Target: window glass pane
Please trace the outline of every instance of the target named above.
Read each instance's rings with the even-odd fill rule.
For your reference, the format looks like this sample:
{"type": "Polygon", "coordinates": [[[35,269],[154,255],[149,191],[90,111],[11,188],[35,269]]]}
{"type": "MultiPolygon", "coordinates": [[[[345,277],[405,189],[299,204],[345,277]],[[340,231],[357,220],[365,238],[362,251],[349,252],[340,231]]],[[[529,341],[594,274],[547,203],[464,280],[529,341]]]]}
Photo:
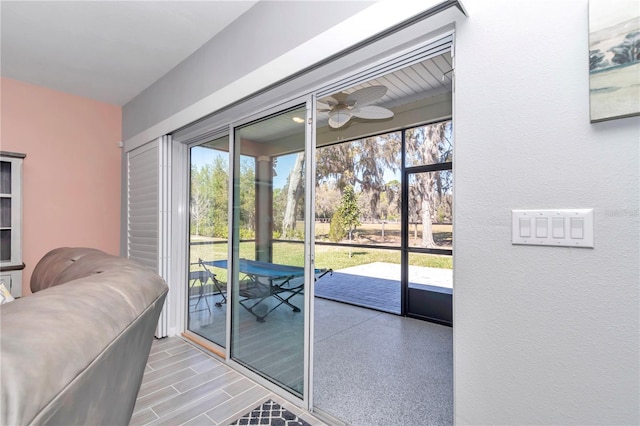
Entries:
{"type": "Polygon", "coordinates": [[[432,290],[445,292],[451,292],[453,287],[453,280],[452,276],[453,260],[452,256],[446,255],[437,255],[421,253],[409,253],[408,283],[410,288],[425,290],[432,290]]]}
{"type": "Polygon", "coordinates": [[[0,193],[7,194],[11,193],[11,162],[5,161],[0,161],[0,193]]]}
{"type": "MultiPolygon", "coordinates": [[[[315,263],[329,266],[334,269],[333,275],[317,280],[314,285],[314,293],[316,297],[337,301],[396,314],[401,314],[401,251],[397,249],[378,249],[373,246],[352,248],[343,246],[316,244],[315,249],[315,263]]],[[[326,334],[327,330],[320,330],[316,329],[316,333],[326,334]]]]}
{"type": "Polygon", "coordinates": [[[372,137],[323,147],[316,149],[316,241],[321,242],[353,243],[373,245],[400,246],[401,186],[401,132],[395,132],[372,137]],[[348,209],[354,218],[351,226],[340,225],[352,197],[354,206],[348,209]],[[346,193],[353,190],[353,195],[346,193]]]}
{"type": "Polygon", "coordinates": [[[0,261],[7,261],[11,260],[11,230],[0,230],[0,261]]]}
{"type": "Polygon", "coordinates": [[[452,256],[441,256],[419,253],[409,253],[408,280],[408,312],[421,318],[430,319],[451,325],[453,320],[452,311],[453,278],[452,269],[452,256]]]}
{"type": "Polygon", "coordinates": [[[409,247],[452,249],[453,229],[452,224],[453,216],[452,212],[453,204],[453,175],[451,170],[439,171],[409,174],[409,203],[408,207],[409,219],[409,247]]]}
{"type": "MultiPolygon", "coordinates": [[[[303,195],[305,190],[304,179],[304,153],[300,152],[274,157],[273,162],[273,239],[304,241],[304,210],[303,195]]],[[[303,262],[298,266],[303,266],[303,262]]]]}
{"type": "Polygon", "coordinates": [[[304,380],[304,286],[305,190],[304,186],[306,166],[304,153],[305,143],[306,105],[237,128],[234,133],[233,222],[233,258],[238,268],[233,277],[231,357],[248,368],[291,391],[302,397],[304,380]],[[275,239],[286,240],[287,251],[276,251],[279,244],[275,239]]]}
{"type": "MultiPolygon", "coordinates": [[[[269,245],[267,244],[256,247],[256,221],[257,217],[256,200],[256,187],[265,183],[256,181],[256,170],[257,162],[255,157],[240,155],[240,167],[239,182],[233,183],[240,186],[239,198],[237,201],[237,213],[239,217],[239,221],[237,225],[239,230],[240,248],[240,258],[255,260],[258,252],[268,258],[269,245]]],[[[271,212],[262,211],[263,215],[261,224],[269,223],[265,216],[271,216],[271,212]]]]}
{"type": "Polygon", "coordinates": [[[11,198],[0,198],[0,227],[11,227],[11,198]]]}
{"type": "Polygon", "coordinates": [[[191,148],[190,193],[190,267],[188,283],[188,329],[223,347],[226,345],[226,290],[228,279],[226,268],[221,268],[214,262],[228,258],[228,240],[229,138],[225,137],[191,148]]]}
{"type": "Polygon", "coordinates": [[[449,162],[453,162],[453,145],[452,124],[451,120],[443,122],[426,125],[406,130],[405,137],[406,149],[405,166],[410,167],[449,162]]]}

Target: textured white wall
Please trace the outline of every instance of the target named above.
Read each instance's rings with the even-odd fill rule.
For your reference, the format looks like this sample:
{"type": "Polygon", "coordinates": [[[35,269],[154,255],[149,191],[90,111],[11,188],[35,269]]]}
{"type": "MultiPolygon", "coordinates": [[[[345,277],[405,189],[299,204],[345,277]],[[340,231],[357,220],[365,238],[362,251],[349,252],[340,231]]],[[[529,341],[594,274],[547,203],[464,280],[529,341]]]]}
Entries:
{"type": "Polygon", "coordinates": [[[196,102],[283,54],[371,5],[372,1],[354,1],[330,2],[313,1],[267,1],[258,3],[193,54],[123,107],[123,141],[196,102]]]}
{"type": "Polygon", "coordinates": [[[588,86],[588,0],[545,1],[541,0],[463,0],[470,17],[457,25],[454,110],[456,150],[454,325],[455,417],[458,424],[640,424],[639,280],[640,116],[590,125],[588,86]],[[514,208],[595,208],[595,249],[512,246],[510,210],[514,208]]]}

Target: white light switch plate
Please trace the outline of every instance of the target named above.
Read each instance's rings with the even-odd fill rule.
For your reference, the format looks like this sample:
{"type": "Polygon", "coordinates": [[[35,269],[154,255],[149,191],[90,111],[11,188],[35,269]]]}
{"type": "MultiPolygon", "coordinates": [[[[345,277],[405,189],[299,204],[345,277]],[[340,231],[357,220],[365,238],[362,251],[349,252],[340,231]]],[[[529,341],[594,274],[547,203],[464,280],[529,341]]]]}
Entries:
{"type": "Polygon", "coordinates": [[[593,209],[559,209],[557,210],[512,210],[512,244],[521,245],[540,245],[594,248],[594,222],[593,209]]]}

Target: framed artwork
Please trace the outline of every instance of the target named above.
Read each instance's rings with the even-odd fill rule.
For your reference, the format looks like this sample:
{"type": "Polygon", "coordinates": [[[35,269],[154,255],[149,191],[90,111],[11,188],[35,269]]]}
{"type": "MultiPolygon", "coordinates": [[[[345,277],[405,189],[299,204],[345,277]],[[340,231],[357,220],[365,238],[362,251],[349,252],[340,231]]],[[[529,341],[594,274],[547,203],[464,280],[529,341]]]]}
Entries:
{"type": "Polygon", "coordinates": [[[640,0],[589,0],[589,70],[590,92],[590,114],[591,122],[595,122],[640,115],[640,0]]]}

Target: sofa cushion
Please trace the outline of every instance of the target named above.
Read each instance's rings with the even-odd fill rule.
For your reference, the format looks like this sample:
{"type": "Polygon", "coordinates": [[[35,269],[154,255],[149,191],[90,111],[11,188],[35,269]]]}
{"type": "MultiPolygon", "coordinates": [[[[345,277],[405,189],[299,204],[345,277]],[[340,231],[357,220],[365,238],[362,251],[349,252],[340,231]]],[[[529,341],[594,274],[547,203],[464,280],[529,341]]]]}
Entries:
{"type": "Polygon", "coordinates": [[[30,285],[32,293],[66,282],[61,275],[65,270],[73,265],[81,258],[89,254],[95,254],[102,255],[106,253],[96,249],[83,247],[62,247],[50,251],[39,261],[34,270],[31,277],[30,285]]]}

